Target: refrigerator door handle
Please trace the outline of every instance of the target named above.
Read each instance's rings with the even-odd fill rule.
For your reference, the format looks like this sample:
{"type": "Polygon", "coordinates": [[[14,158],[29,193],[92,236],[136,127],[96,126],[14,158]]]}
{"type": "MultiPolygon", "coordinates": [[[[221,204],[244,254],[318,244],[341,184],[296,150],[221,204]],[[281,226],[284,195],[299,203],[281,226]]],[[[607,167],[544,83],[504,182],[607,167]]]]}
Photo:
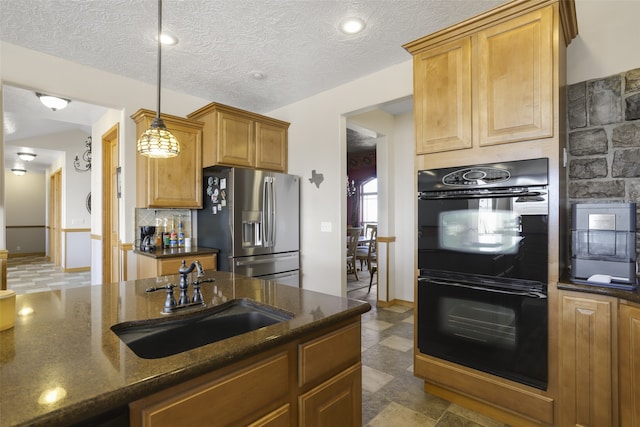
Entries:
{"type": "Polygon", "coordinates": [[[277,258],[261,259],[245,261],[238,260],[234,263],[238,267],[240,267],[248,265],[265,264],[274,263],[274,261],[285,261],[289,259],[294,259],[299,255],[295,254],[297,255],[283,256],[277,258]]]}
{"type": "Polygon", "coordinates": [[[273,177],[265,177],[263,185],[263,203],[264,239],[264,247],[274,247],[275,225],[275,198],[273,177]]]}

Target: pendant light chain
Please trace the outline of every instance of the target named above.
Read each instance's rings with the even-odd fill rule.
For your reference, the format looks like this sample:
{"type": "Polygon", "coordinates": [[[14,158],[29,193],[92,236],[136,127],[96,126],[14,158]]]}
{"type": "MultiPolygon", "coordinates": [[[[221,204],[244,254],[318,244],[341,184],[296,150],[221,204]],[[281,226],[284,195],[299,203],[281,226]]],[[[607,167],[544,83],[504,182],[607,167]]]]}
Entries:
{"type": "Polygon", "coordinates": [[[153,158],[168,158],[177,156],[180,152],[180,146],[176,138],[166,127],[161,117],[161,45],[162,23],[162,0],[158,0],[158,32],[157,36],[158,50],[157,67],[158,65],[157,76],[157,102],[156,115],[151,125],[140,137],[137,142],[137,150],[139,154],[153,158]]]}

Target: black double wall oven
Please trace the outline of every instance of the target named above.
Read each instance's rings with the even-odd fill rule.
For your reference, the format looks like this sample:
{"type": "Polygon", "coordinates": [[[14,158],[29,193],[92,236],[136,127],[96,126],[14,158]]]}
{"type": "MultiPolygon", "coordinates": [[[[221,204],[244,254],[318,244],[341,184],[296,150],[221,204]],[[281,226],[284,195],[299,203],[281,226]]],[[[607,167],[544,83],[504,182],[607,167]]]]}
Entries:
{"type": "Polygon", "coordinates": [[[548,159],[527,160],[441,169],[418,171],[418,292],[417,339],[420,352],[544,390],[547,386],[548,313],[547,294],[548,266],[548,159]]]}

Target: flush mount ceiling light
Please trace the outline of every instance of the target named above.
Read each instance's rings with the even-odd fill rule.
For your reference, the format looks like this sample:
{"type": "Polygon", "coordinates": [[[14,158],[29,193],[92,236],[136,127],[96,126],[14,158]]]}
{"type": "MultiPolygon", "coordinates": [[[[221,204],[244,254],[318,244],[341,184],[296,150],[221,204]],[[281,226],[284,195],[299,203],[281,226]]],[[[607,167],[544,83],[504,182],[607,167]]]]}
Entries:
{"type": "Polygon", "coordinates": [[[23,152],[18,152],[17,154],[20,159],[27,162],[33,161],[37,155],[35,153],[23,152]]]}
{"type": "Polygon", "coordinates": [[[157,75],[157,103],[156,116],[151,125],[140,137],[137,142],[137,150],[139,154],[152,158],[170,158],[179,155],[180,151],[180,146],[178,141],[166,127],[160,116],[161,98],[161,56],[162,12],[162,0],[158,0],[158,31],[157,42],[158,48],[157,75]]]}
{"type": "Polygon", "coordinates": [[[15,175],[20,176],[21,176],[27,173],[26,169],[20,168],[12,168],[11,170],[15,175]]]}
{"type": "Polygon", "coordinates": [[[55,111],[63,109],[71,102],[69,99],[62,98],[36,92],[36,96],[39,98],[43,105],[55,111]]]}
{"type": "Polygon", "coordinates": [[[340,24],[340,29],[343,33],[351,35],[356,34],[362,31],[365,27],[365,23],[363,19],[356,17],[350,17],[343,20],[340,24]]]}

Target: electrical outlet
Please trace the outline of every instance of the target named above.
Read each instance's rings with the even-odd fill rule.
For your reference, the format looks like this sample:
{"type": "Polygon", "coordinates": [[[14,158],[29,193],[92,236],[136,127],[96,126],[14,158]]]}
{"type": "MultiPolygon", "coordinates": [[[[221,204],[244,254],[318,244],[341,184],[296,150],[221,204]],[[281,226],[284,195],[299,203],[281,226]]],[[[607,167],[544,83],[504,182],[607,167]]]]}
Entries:
{"type": "Polygon", "coordinates": [[[331,222],[321,222],[321,232],[331,232],[332,230],[332,226],[331,222]]]}
{"type": "Polygon", "coordinates": [[[17,251],[21,251],[21,246],[17,246],[16,249],[17,251]]]}

